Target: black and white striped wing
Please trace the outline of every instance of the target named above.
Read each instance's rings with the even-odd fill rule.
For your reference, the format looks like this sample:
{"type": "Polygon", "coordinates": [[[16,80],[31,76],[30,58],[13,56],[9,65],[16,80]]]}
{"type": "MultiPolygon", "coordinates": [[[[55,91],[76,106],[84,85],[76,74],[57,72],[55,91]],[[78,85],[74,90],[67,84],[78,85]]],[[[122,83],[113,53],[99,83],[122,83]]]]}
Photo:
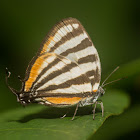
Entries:
{"type": "MultiPolygon", "coordinates": [[[[78,20],[73,18],[68,18],[61,21],[52,28],[52,29],[48,35],[45,39],[38,53],[41,54],[45,52],[54,53],[65,57],[69,59],[73,62],[77,63],[78,65],[86,76],[89,78],[93,87],[93,89],[91,90],[96,91],[98,88],[100,83],[101,75],[101,69],[100,60],[98,54],[98,53],[91,40],[84,28],[78,20]]],[[[53,64],[55,62],[54,60],[53,64]]]]}
{"type": "Polygon", "coordinates": [[[32,64],[30,70],[27,74],[24,90],[26,92],[31,92],[33,91],[39,93],[37,94],[45,97],[41,99],[44,100],[46,104],[69,105],[76,104],[86,96],[83,95],[91,93],[92,89],[92,87],[89,78],[83,74],[81,69],[77,64],[66,58],[62,56],[58,55],[54,53],[42,53],[42,54],[37,57],[36,56],[34,63],[32,60],[32,64]]]}

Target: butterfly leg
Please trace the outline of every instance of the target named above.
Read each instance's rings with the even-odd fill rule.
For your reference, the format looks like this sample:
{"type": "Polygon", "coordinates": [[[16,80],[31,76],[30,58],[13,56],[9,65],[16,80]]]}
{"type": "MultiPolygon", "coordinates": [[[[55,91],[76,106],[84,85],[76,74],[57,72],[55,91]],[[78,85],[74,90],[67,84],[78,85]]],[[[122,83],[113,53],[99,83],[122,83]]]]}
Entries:
{"type": "Polygon", "coordinates": [[[104,115],[104,109],[103,102],[101,101],[97,103],[100,104],[102,111],[102,118],[104,115]]]}
{"type": "Polygon", "coordinates": [[[62,119],[66,117],[67,113],[65,114],[61,117],[60,118],[62,119]]]}
{"type": "Polygon", "coordinates": [[[102,118],[104,115],[104,109],[103,102],[101,101],[96,101],[95,104],[93,111],[93,121],[95,118],[95,111],[98,103],[99,104],[100,104],[102,111],[102,118]]]}
{"type": "Polygon", "coordinates": [[[67,114],[65,114],[61,117],[59,118],[63,118],[62,119],[66,117],[66,116],[69,111],[69,107],[67,111],[66,113],[67,114]]]}
{"type": "Polygon", "coordinates": [[[74,114],[71,120],[74,120],[76,114],[79,106],[79,103],[78,103],[75,110],[74,114]]]}
{"type": "Polygon", "coordinates": [[[93,111],[93,121],[95,118],[95,112],[97,105],[98,102],[96,100],[95,105],[93,111]]]}

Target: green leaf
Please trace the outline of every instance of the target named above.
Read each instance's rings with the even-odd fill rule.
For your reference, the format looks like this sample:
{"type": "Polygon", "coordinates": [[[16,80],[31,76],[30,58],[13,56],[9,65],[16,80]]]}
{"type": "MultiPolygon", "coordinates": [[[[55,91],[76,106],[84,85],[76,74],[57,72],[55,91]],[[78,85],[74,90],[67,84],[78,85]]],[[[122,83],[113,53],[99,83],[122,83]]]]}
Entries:
{"type": "Polygon", "coordinates": [[[109,118],[104,124],[102,127],[101,126],[97,132],[96,132],[94,136],[93,136],[88,140],[113,140],[117,138],[126,139],[126,136],[125,138],[121,137],[126,134],[126,135],[129,140],[129,134],[130,134],[135,131],[139,131],[140,127],[140,105],[136,104],[138,105],[135,105],[131,107],[126,111],[122,114],[118,116],[114,116],[109,118]]]}
{"type": "Polygon", "coordinates": [[[127,108],[129,104],[130,100],[128,95],[122,91],[115,90],[111,90],[106,93],[102,98],[104,105],[105,110],[103,119],[101,116],[101,111],[100,106],[97,106],[96,114],[95,116],[95,120],[92,120],[92,110],[91,106],[86,107],[82,108],[79,108],[78,112],[75,118],[75,120],[71,121],[72,116],[75,108],[72,108],[68,116],[63,119],[58,118],[62,116],[66,113],[67,109],[68,108],[52,108],[39,105],[35,106],[29,106],[25,108],[20,108],[16,109],[3,113],[0,114],[0,139],[4,139],[9,138],[10,140],[13,139],[21,139],[19,140],[31,139],[35,140],[36,139],[54,139],[52,140],[58,139],[62,139],[72,140],[70,139],[79,140],[83,140],[87,139],[97,131],[98,129],[109,116],[113,115],[117,115],[123,112],[125,108],[127,108]]]}

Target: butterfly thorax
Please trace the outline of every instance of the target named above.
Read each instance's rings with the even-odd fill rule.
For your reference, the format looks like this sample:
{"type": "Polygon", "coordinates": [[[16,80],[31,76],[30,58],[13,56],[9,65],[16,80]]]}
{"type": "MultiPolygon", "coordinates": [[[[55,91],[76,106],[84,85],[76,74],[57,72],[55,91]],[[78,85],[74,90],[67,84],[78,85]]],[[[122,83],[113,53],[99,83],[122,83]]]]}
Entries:
{"type": "Polygon", "coordinates": [[[80,106],[82,106],[91,105],[95,103],[99,97],[104,95],[105,92],[103,88],[100,86],[97,91],[97,92],[92,94],[92,96],[90,96],[80,102],[80,106]]]}

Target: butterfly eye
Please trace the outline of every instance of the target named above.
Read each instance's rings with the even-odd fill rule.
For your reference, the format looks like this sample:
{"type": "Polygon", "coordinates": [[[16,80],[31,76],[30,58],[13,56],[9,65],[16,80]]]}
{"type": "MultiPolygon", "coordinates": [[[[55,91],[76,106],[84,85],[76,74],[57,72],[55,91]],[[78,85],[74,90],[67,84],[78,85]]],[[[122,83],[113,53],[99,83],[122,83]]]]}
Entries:
{"type": "Polygon", "coordinates": [[[103,92],[102,91],[101,96],[103,96],[105,92],[103,92]]]}

